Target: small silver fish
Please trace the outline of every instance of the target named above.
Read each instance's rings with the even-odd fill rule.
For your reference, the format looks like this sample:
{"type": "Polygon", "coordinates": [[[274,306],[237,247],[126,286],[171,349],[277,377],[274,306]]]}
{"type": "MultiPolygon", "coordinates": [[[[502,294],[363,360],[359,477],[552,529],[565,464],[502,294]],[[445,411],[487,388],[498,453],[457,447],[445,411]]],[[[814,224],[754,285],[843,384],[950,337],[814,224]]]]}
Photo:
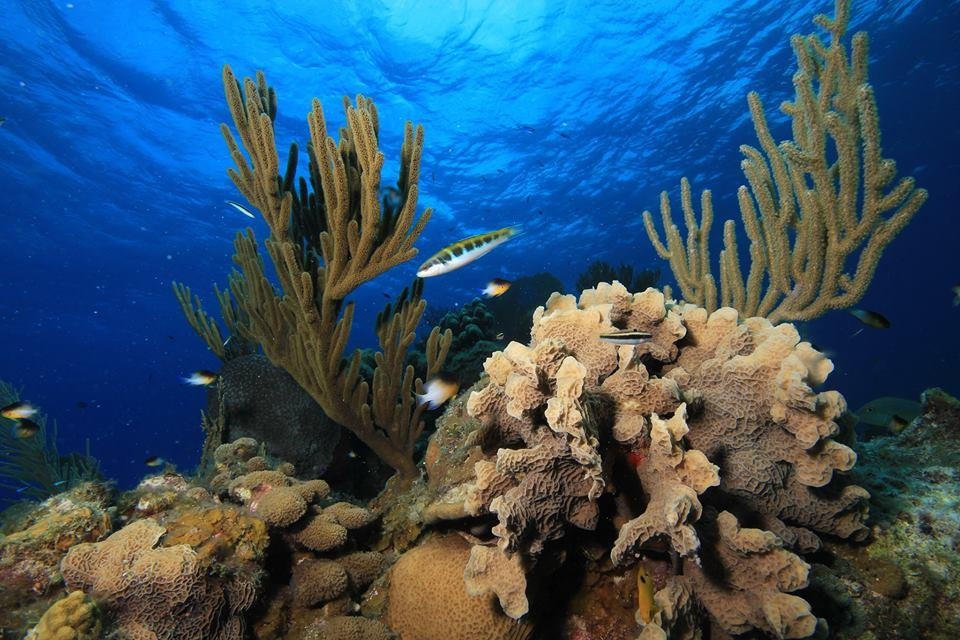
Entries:
{"type": "Polygon", "coordinates": [[[65,480],[60,480],[53,483],[53,486],[58,487],[65,485],[68,482],[65,480]]]}
{"type": "Polygon", "coordinates": [[[239,203],[231,200],[226,200],[225,203],[231,206],[247,217],[255,219],[257,217],[245,207],[239,203]]]}
{"type": "Polygon", "coordinates": [[[633,330],[617,330],[615,331],[600,333],[599,340],[617,345],[639,345],[650,341],[653,335],[647,332],[633,330]]]}

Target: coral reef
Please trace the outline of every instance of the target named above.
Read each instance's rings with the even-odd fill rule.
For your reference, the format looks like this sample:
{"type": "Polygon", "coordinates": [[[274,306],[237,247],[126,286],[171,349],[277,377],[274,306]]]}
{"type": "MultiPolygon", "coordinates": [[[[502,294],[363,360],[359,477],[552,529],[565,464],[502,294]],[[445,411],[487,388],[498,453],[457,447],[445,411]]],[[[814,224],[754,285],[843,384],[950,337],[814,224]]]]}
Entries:
{"type": "Polygon", "coordinates": [[[225,428],[221,436],[223,442],[243,437],[253,438],[261,442],[274,455],[293,464],[299,476],[305,478],[318,478],[327,471],[340,438],[340,427],[326,417],[321,408],[294,380],[286,371],[272,364],[263,355],[246,355],[227,360],[219,372],[219,386],[209,391],[207,415],[214,420],[219,419],[221,404],[224,412],[225,428]]]}
{"type": "MultiPolygon", "coordinates": [[[[34,506],[26,513],[19,514],[12,526],[6,527],[0,541],[0,611],[11,612],[17,607],[58,594],[62,580],[59,570],[61,560],[71,547],[79,543],[100,541],[113,530],[109,510],[110,492],[104,485],[96,483],[84,483],[34,506]]],[[[14,626],[13,622],[0,615],[0,626],[14,626]]]]}
{"type": "Polygon", "coordinates": [[[97,607],[88,596],[81,591],[75,591],[53,604],[44,614],[37,626],[28,633],[25,640],[100,640],[102,628],[97,607]]]}
{"type": "Polygon", "coordinates": [[[622,263],[616,269],[611,264],[601,260],[597,260],[589,264],[585,270],[578,276],[575,286],[575,290],[580,291],[593,288],[600,283],[618,281],[631,291],[643,291],[651,287],[656,288],[660,278],[660,269],[643,269],[635,272],[633,266],[622,263]]]}
{"type": "Polygon", "coordinates": [[[783,638],[808,636],[821,625],[797,592],[808,584],[808,566],[796,553],[820,548],[820,533],[857,540],[864,538],[867,493],[841,476],[855,464],[854,452],[832,439],[845,404],[837,392],[815,392],[833,367],[788,325],[775,326],[761,318],[740,319],[733,308],[710,313],[691,305],[670,306],[656,289],[633,295],[616,282],[585,291],[579,298],[555,294],[534,314],[531,346],[512,343],[484,363],[489,380],[470,393],[466,409],[475,422],[447,446],[442,427],[428,446],[426,490],[421,490],[421,513],[446,522],[495,516],[496,525],[477,538],[465,570],[467,592],[495,596],[504,612],[518,619],[534,606],[531,589],[563,561],[565,549],[591,531],[599,535],[601,508],[614,509],[618,532],[610,548],[611,570],[639,562],[668,562],[656,579],[657,612],[644,633],[671,633],[678,637],[709,624],[731,635],[756,630],[783,638]],[[599,339],[600,333],[618,328],[651,333],[649,342],[620,348],[599,339]],[[439,465],[439,450],[474,464],[473,479],[439,465]]]}
{"type": "Polygon", "coordinates": [[[368,587],[385,570],[385,559],[380,553],[367,550],[358,542],[377,519],[368,509],[342,501],[327,501],[331,489],[325,481],[317,479],[303,481],[292,476],[293,468],[289,463],[271,464],[268,458],[260,454],[261,446],[251,438],[242,438],[219,446],[213,455],[218,469],[210,485],[221,497],[241,503],[255,516],[269,526],[274,545],[274,572],[279,576],[289,574],[289,585],[273,583],[270,602],[256,617],[253,632],[257,638],[295,637],[315,623],[322,629],[359,629],[358,633],[375,633],[376,626],[362,622],[330,621],[356,612],[360,597],[368,587]],[[280,558],[286,558],[282,567],[277,565],[280,558]]]}
{"type": "MultiPolygon", "coordinates": [[[[422,282],[416,282],[378,317],[376,328],[381,350],[376,356],[377,367],[370,384],[359,376],[360,351],[345,361],[344,353],[353,321],[354,305],[343,302],[356,288],[418,254],[413,246],[431,216],[430,208],[416,219],[419,171],[423,145],[423,129],[406,123],[397,191],[401,206],[383,209],[380,202],[380,179],[385,155],[378,149],[379,119],[371,100],[359,95],[355,106],[344,98],[348,126],[341,129],[339,145],[329,134],[320,100],[315,99],[309,116],[311,192],[301,177],[299,193],[294,183],[298,156],[296,144],[291,147],[285,174],[280,175],[273,123],[276,113],[276,95],[261,73],[240,85],[229,67],[223,67],[223,86],[235,127],[248,160],[227,124],[220,127],[236,168],[227,170],[236,187],[265,218],[271,233],[266,245],[283,292],[278,292],[268,277],[252,230],[237,235],[235,260],[240,269],[231,275],[230,294],[219,295],[223,314],[232,331],[248,342],[258,343],[271,362],[286,369],[332,420],[350,430],[408,482],[419,475],[412,453],[424,425],[413,393],[422,391],[422,382],[404,362],[426,304],[422,299],[422,282]]],[[[453,335],[435,330],[427,338],[427,378],[441,370],[453,335]]],[[[189,321],[203,334],[210,324],[184,289],[177,292],[189,321]]]]}
{"type": "Polygon", "coordinates": [[[899,434],[875,438],[857,445],[860,461],[853,471],[855,478],[871,490],[871,543],[860,548],[829,541],[813,566],[809,598],[817,611],[829,615],[833,636],[841,640],[915,637],[942,640],[960,637],[960,463],[960,402],[937,388],[923,392],[921,415],[899,434]]]}
{"type": "Polygon", "coordinates": [[[736,223],[729,219],[724,226],[724,247],[719,259],[719,284],[711,271],[709,241],[713,212],[711,191],[703,191],[699,215],[694,209],[690,183],[684,178],[681,183],[681,203],[687,230],[686,243],[674,223],[667,193],[661,193],[660,211],[667,242],[664,246],[649,210],[642,213],[647,233],[658,255],[668,261],[685,300],[713,312],[719,305],[737,308],[743,316],[765,316],[773,322],[811,320],[831,310],[852,307],[864,296],[884,249],[910,221],[927,199],[927,191],[917,188],[912,177],[896,181],[896,162],[883,157],[874,91],[867,78],[868,40],[866,32],[854,34],[849,52],[844,41],[850,17],[850,0],[836,0],[834,19],[819,14],[814,21],[830,35],[828,44],[818,35],[794,35],[791,40],[799,69],[793,77],[796,95],[792,102],[784,102],[780,108],[792,121],[793,140],[775,143],[759,95],[752,91],[747,98],[761,150],[744,144],[742,167],[749,186],[739,187],[738,200],[743,226],[750,243],[750,269],[745,281],[741,269],[736,223]],[[846,271],[848,263],[856,265],[852,274],[846,271]]]}

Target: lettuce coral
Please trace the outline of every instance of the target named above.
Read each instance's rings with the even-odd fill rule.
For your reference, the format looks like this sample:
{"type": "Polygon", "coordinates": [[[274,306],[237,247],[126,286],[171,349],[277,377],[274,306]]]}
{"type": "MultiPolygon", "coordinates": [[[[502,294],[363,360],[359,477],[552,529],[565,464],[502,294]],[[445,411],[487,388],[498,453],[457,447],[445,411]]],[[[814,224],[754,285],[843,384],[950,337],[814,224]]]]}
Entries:
{"type": "Polygon", "coordinates": [[[818,548],[821,533],[857,540],[864,538],[867,492],[841,477],[857,460],[852,450],[832,439],[845,404],[837,391],[814,392],[832,370],[831,362],[802,340],[790,324],[775,326],[761,318],[740,319],[735,309],[723,308],[710,314],[695,306],[670,304],[654,289],[633,295],[617,282],[584,291],[580,297],[555,295],[534,314],[531,347],[512,343],[485,362],[489,383],[469,397],[467,410],[483,424],[478,440],[496,456],[478,461],[466,503],[468,514],[495,514],[500,557],[479,546],[466,579],[471,589],[496,593],[508,614],[521,615],[527,608],[515,605],[518,566],[529,573],[548,549],[555,548],[571,527],[590,530],[597,526],[601,493],[612,492],[618,507],[619,533],[610,553],[614,564],[627,566],[644,556],[672,557],[672,570],[658,581],[656,598],[659,609],[644,638],[672,631],[675,637],[688,637],[683,630],[699,628],[704,614],[729,635],[756,630],[781,638],[808,637],[819,624],[806,601],[791,593],[807,585],[808,565],[795,554],[818,548]],[[599,339],[602,332],[625,329],[648,332],[652,338],[639,346],[616,346],[599,339]]]}

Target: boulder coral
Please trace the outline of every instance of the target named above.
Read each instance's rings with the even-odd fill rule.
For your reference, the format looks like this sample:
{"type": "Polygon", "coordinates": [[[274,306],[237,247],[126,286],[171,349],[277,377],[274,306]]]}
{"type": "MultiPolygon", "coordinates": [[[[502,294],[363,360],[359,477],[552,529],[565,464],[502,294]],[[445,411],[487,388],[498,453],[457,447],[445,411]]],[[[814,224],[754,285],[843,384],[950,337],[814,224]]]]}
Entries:
{"type": "Polygon", "coordinates": [[[90,598],[81,591],[75,591],[53,604],[44,614],[35,628],[29,632],[24,640],[98,640],[101,636],[102,627],[97,608],[90,598]]]}
{"type": "Polygon", "coordinates": [[[656,584],[657,612],[642,637],[694,638],[708,616],[714,628],[733,635],[755,630],[780,639],[809,637],[820,624],[807,603],[792,593],[806,586],[809,566],[796,554],[818,549],[822,533],[854,540],[864,539],[868,492],[842,477],[857,461],[854,451],[832,439],[846,404],[837,391],[814,392],[832,370],[832,362],[801,339],[792,324],[773,325],[762,318],[740,318],[734,309],[722,308],[710,314],[699,307],[669,303],[657,289],[632,294],[616,281],[584,291],[580,297],[555,294],[534,314],[530,347],[513,342],[485,362],[489,383],[468,398],[468,411],[484,425],[477,441],[494,442],[495,457],[478,461],[465,504],[468,514],[495,514],[498,558],[487,547],[475,547],[471,564],[489,569],[467,573],[467,585],[497,594],[506,612],[521,615],[527,607],[517,604],[518,576],[536,569],[538,559],[572,529],[592,530],[597,526],[601,494],[611,493],[617,505],[619,532],[609,555],[615,565],[628,566],[646,557],[667,559],[673,569],[656,584]],[[650,339],[636,346],[616,346],[599,338],[601,332],[632,330],[650,333],[650,339]]]}
{"type": "Polygon", "coordinates": [[[385,620],[388,626],[404,640],[526,640],[532,636],[533,628],[529,622],[513,620],[502,612],[494,597],[490,595],[473,596],[468,593],[462,577],[471,553],[470,543],[455,534],[431,537],[420,545],[402,555],[389,573],[389,602],[385,620]]]}

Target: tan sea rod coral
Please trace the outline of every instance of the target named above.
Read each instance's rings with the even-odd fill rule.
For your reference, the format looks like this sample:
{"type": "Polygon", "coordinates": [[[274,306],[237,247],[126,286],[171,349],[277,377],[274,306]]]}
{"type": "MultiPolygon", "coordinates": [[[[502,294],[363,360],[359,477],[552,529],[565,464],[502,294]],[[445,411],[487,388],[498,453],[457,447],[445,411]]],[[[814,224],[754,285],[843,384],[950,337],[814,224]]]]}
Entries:
{"type": "Polygon", "coordinates": [[[512,343],[485,362],[489,383],[469,398],[469,412],[483,423],[482,439],[500,443],[494,459],[479,461],[466,505],[468,513],[497,515],[498,548],[475,546],[465,573],[468,589],[496,593],[504,610],[515,618],[527,612],[523,574],[536,571],[538,560],[573,528],[595,529],[604,491],[613,494],[622,526],[609,554],[616,565],[629,566],[643,559],[666,560],[672,569],[656,580],[656,609],[642,637],[695,638],[706,622],[730,635],[756,630],[781,639],[811,636],[819,624],[805,600],[791,593],[807,585],[808,566],[796,553],[817,549],[822,533],[856,540],[865,537],[866,491],[843,480],[857,458],[851,449],[833,440],[845,402],[836,391],[814,391],[832,369],[830,361],[803,341],[790,324],[776,326],[761,318],[741,319],[734,309],[722,308],[710,314],[694,305],[672,305],[654,288],[633,295],[617,282],[585,291],[579,298],[555,294],[534,314],[531,347],[512,343]],[[616,346],[600,339],[600,333],[621,329],[648,332],[652,339],[637,346],[616,346]]]}

